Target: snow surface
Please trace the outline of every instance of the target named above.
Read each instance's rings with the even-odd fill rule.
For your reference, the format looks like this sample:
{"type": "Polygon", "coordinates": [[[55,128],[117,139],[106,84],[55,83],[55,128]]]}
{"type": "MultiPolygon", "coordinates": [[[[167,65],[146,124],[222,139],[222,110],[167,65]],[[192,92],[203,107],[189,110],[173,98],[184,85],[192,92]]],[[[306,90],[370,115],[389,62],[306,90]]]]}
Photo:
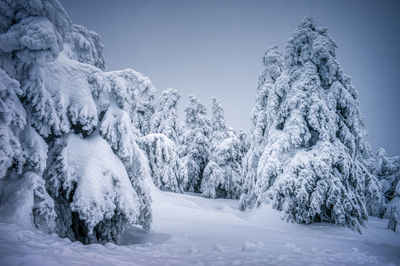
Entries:
{"type": "Polygon", "coordinates": [[[117,245],[113,243],[83,245],[79,242],[72,242],[67,239],[62,239],[55,235],[47,235],[41,232],[24,229],[12,224],[0,223],[0,265],[158,265],[307,265],[400,265],[400,232],[395,233],[386,229],[387,220],[371,217],[361,235],[344,227],[321,223],[309,225],[286,223],[279,218],[281,214],[267,206],[243,213],[238,210],[238,200],[200,198],[197,194],[179,194],[161,191],[152,186],[153,210],[153,226],[150,234],[134,227],[128,230],[117,245]]]}

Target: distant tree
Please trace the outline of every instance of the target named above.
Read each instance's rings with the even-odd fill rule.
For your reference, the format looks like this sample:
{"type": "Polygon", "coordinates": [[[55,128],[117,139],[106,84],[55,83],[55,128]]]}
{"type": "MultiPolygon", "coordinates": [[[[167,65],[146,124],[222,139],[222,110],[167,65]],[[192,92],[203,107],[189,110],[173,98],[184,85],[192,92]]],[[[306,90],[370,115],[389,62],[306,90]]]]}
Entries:
{"type": "Polygon", "coordinates": [[[242,142],[233,130],[228,128],[225,123],[224,112],[221,101],[214,97],[212,100],[212,128],[210,142],[209,161],[203,172],[203,178],[201,184],[201,191],[203,196],[214,198],[218,197],[227,198],[238,198],[241,193],[242,178],[241,177],[242,168],[243,146],[242,142]]]}
{"type": "Polygon", "coordinates": [[[188,180],[188,174],[185,166],[178,155],[177,145],[170,139],[163,134],[149,134],[138,139],[139,145],[145,152],[148,159],[154,184],[163,191],[183,192],[188,180]]]}
{"type": "Polygon", "coordinates": [[[211,132],[211,122],[207,116],[206,107],[194,96],[189,96],[189,102],[185,109],[186,117],[181,139],[180,151],[179,152],[188,172],[188,183],[185,189],[192,192],[200,192],[201,181],[203,176],[203,172],[209,160],[209,140],[211,132]]]}
{"type": "Polygon", "coordinates": [[[392,207],[395,207],[398,216],[400,216],[400,157],[396,156],[392,157],[388,157],[384,149],[380,148],[377,152],[376,156],[373,160],[373,172],[377,177],[381,185],[381,190],[383,194],[382,203],[376,207],[375,214],[382,217],[389,218],[391,215],[392,207]]]}
{"type": "Polygon", "coordinates": [[[177,104],[180,98],[179,90],[173,89],[167,89],[162,92],[159,98],[156,105],[156,109],[151,119],[150,123],[151,127],[150,131],[153,133],[159,133],[163,134],[176,143],[178,142],[178,137],[177,108],[177,104]]]}

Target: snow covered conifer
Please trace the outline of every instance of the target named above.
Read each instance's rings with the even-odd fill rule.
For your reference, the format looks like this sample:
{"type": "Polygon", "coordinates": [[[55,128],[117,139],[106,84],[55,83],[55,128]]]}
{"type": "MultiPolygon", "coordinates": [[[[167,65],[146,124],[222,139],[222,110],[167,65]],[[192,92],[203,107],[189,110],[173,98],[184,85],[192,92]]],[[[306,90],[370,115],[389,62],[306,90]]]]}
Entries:
{"type": "MultiPolygon", "coordinates": [[[[348,76],[344,75],[336,59],[335,51],[336,45],[327,34],[327,29],[316,26],[310,17],[303,20],[287,43],[284,68],[289,80],[289,86],[284,86],[284,98],[278,98],[275,112],[267,111],[266,123],[267,127],[263,135],[265,139],[265,147],[258,162],[256,180],[253,193],[257,196],[256,202],[260,204],[266,202],[271,203],[273,207],[284,212],[285,219],[302,223],[309,223],[321,221],[344,225],[358,231],[368,216],[367,204],[378,199],[379,184],[374,176],[367,169],[366,162],[371,156],[371,150],[366,139],[363,119],[360,113],[356,91],[348,76]]],[[[269,90],[275,90],[275,86],[270,86],[269,90]]]]}
{"type": "Polygon", "coordinates": [[[203,178],[201,184],[201,191],[203,196],[214,198],[218,197],[227,198],[238,198],[241,193],[242,177],[241,179],[242,165],[241,163],[243,155],[243,144],[234,131],[226,126],[224,116],[224,112],[222,106],[222,102],[218,99],[214,97],[212,100],[212,130],[210,140],[209,161],[203,172],[203,178]]]}
{"type": "Polygon", "coordinates": [[[153,133],[159,133],[163,134],[173,141],[173,142],[178,143],[178,137],[177,110],[177,106],[180,96],[178,90],[174,89],[167,89],[162,92],[159,98],[156,105],[156,109],[151,119],[150,123],[151,127],[150,132],[153,133]]]}
{"type": "Polygon", "coordinates": [[[199,192],[204,169],[209,159],[209,140],[211,132],[211,122],[207,116],[206,107],[194,96],[189,96],[189,102],[185,109],[186,116],[179,153],[188,171],[188,183],[186,187],[187,190],[193,192],[199,192]]]}
{"type": "Polygon", "coordinates": [[[155,89],[149,78],[131,69],[122,70],[109,72],[108,71],[107,76],[114,91],[117,95],[118,104],[124,109],[131,107],[129,113],[132,117],[132,122],[137,131],[138,136],[143,136],[150,133],[150,121],[154,111],[153,101],[154,99],[155,89]]]}
{"type": "Polygon", "coordinates": [[[223,109],[221,100],[213,96],[212,101],[212,115],[211,113],[212,120],[211,118],[212,128],[211,138],[212,146],[214,142],[220,142],[227,137],[227,132],[228,130],[225,122],[224,115],[224,111],[223,109]]]}
{"type": "Polygon", "coordinates": [[[388,157],[384,149],[380,148],[377,152],[376,156],[374,159],[373,174],[376,175],[381,185],[381,190],[383,194],[382,206],[378,206],[379,209],[377,214],[386,218],[389,218],[392,207],[395,207],[398,216],[400,216],[400,157],[396,156],[392,157],[388,157]]]}
{"type": "Polygon", "coordinates": [[[0,29],[0,95],[2,103],[0,111],[2,122],[0,129],[0,149],[4,150],[6,158],[1,158],[0,215],[4,218],[18,220],[27,225],[31,224],[46,232],[57,231],[60,235],[87,242],[114,240],[130,225],[139,225],[148,230],[151,220],[150,196],[144,183],[146,178],[150,178],[147,159],[134,140],[134,133],[149,127],[147,123],[152,113],[151,96],[154,90],[149,79],[138,73],[130,70],[122,71],[121,75],[103,72],[104,61],[98,35],[81,26],[72,26],[70,19],[60,4],[55,0],[18,1],[2,1],[0,29]],[[97,156],[92,156],[87,150],[96,150],[108,158],[105,163],[97,156]],[[86,171],[82,163],[98,170],[95,175],[86,171]],[[92,185],[98,185],[98,191],[88,191],[92,185]],[[79,149],[86,147],[81,154],[79,149]],[[101,177],[104,183],[98,184],[101,177]],[[98,192],[106,194],[100,196],[98,192]]]}
{"type": "Polygon", "coordinates": [[[176,144],[170,139],[163,134],[149,134],[138,139],[139,144],[146,154],[148,159],[154,184],[162,190],[167,191],[180,192],[182,193],[187,182],[187,170],[178,155],[178,149],[176,144]]]}
{"type": "Polygon", "coordinates": [[[201,188],[202,196],[213,198],[240,198],[242,186],[242,180],[241,176],[242,172],[241,160],[242,158],[240,150],[241,148],[241,143],[236,137],[228,137],[217,145],[215,145],[213,150],[210,155],[210,160],[204,170],[203,177],[201,184],[201,188]]]}
{"type": "Polygon", "coordinates": [[[259,160],[265,149],[266,143],[268,136],[269,129],[272,125],[272,121],[277,119],[280,106],[289,86],[289,80],[284,71],[284,65],[282,55],[277,51],[277,47],[275,46],[266,50],[263,62],[265,68],[259,79],[256,96],[256,102],[251,113],[251,125],[249,142],[250,147],[243,160],[243,193],[240,202],[240,208],[243,210],[249,207],[253,207],[256,201],[257,196],[255,193],[254,186],[257,180],[257,172],[259,160]]]}

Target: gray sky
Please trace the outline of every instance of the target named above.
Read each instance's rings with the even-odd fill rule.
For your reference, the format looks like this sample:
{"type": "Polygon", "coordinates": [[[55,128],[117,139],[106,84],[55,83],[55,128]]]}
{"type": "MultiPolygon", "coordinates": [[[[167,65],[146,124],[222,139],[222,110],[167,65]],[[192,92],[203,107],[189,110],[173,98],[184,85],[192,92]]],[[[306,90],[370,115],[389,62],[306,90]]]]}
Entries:
{"type": "Polygon", "coordinates": [[[249,114],[254,103],[256,87],[259,75],[263,68],[261,61],[267,47],[278,45],[283,52],[285,43],[301,20],[306,15],[311,15],[318,25],[327,27],[331,36],[338,45],[337,56],[345,73],[352,76],[354,85],[358,88],[361,110],[365,118],[370,141],[374,148],[383,146],[390,155],[400,155],[400,108],[398,79],[400,78],[400,1],[268,1],[250,0],[246,1],[208,0],[197,1],[185,0],[162,1],[148,0],[139,1],[117,0],[61,0],[63,5],[75,24],[80,24],[99,33],[102,37],[107,70],[115,70],[130,67],[150,77],[159,92],[167,88],[178,88],[183,96],[179,108],[180,119],[183,119],[183,109],[189,95],[194,94],[210,108],[211,96],[219,97],[223,101],[226,120],[229,126],[248,130],[250,126],[249,114]]]}

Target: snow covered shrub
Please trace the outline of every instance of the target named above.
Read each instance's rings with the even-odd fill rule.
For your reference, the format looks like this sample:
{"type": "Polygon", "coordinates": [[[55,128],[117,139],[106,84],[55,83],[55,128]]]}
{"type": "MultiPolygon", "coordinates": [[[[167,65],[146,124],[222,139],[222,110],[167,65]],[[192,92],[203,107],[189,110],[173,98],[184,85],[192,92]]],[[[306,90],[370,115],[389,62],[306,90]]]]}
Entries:
{"type": "Polygon", "coordinates": [[[151,170],[151,174],[154,184],[159,188],[164,191],[182,192],[187,182],[187,171],[183,163],[178,156],[178,151],[175,143],[163,134],[149,134],[137,140],[140,146],[145,152],[147,156],[151,170]]]}
{"type": "Polygon", "coordinates": [[[257,168],[255,182],[251,191],[247,191],[246,195],[255,195],[257,204],[268,202],[275,208],[283,211],[287,220],[305,223],[324,221],[344,225],[358,231],[368,216],[367,203],[377,200],[379,191],[379,184],[374,176],[367,170],[366,163],[371,156],[371,150],[367,141],[363,119],[360,113],[356,91],[349,78],[344,75],[336,59],[335,52],[336,45],[329,37],[325,28],[317,27],[311,18],[305,18],[287,43],[284,65],[274,50],[267,51],[266,59],[267,68],[270,73],[263,86],[266,91],[264,99],[266,113],[263,131],[253,131],[253,135],[262,137],[265,145],[261,156],[253,166],[257,168]],[[272,61],[267,53],[273,53],[272,61]]]}
{"type": "Polygon", "coordinates": [[[241,179],[242,166],[241,162],[246,149],[243,146],[243,142],[245,137],[243,134],[236,136],[235,132],[226,126],[224,117],[224,113],[221,101],[216,98],[212,98],[212,131],[210,139],[209,161],[203,172],[203,178],[201,182],[201,188],[202,196],[214,198],[218,197],[227,198],[238,198],[241,193],[242,177],[241,179]]]}
{"type": "Polygon", "coordinates": [[[177,104],[180,98],[179,90],[173,89],[165,89],[157,100],[156,109],[151,119],[151,133],[160,133],[165,135],[171,140],[176,143],[178,143],[178,138],[177,109],[177,104]]]}
{"type": "Polygon", "coordinates": [[[382,192],[383,194],[382,205],[378,211],[378,215],[389,219],[392,208],[394,206],[398,216],[400,217],[400,157],[396,156],[392,157],[388,157],[384,149],[380,148],[377,152],[376,157],[374,161],[374,166],[373,172],[377,177],[381,185],[382,192]]]}
{"type": "Polygon", "coordinates": [[[179,154],[186,166],[188,173],[188,183],[185,189],[192,192],[200,192],[200,187],[204,169],[209,159],[209,141],[211,130],[211,124],[206,112],[206,108],[195,96],[189,96],[189,102],[185,109],[186,117],[183,129],[179,154]]]}

